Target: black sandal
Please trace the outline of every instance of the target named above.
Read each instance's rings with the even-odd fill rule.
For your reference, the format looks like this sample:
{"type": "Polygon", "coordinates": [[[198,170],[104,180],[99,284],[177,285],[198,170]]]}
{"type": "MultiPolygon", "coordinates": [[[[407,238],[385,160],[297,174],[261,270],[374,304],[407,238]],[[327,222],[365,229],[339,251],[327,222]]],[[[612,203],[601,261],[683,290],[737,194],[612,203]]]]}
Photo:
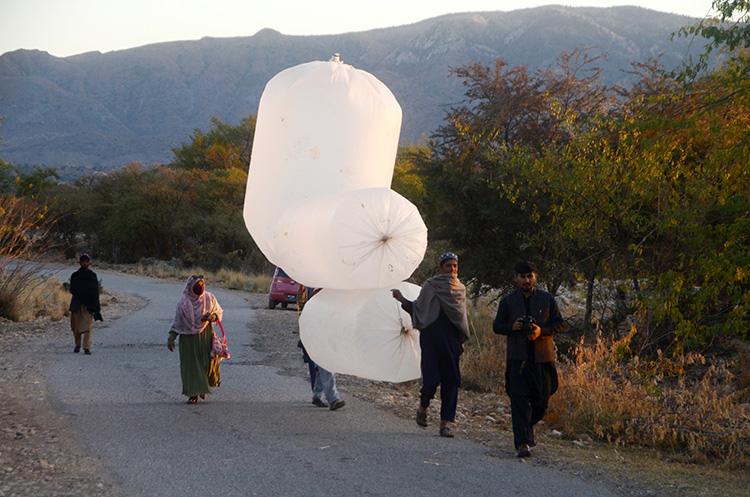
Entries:
{"type": "Polygon", "coordinates": [[[188,401],[186,402],[189,404],[193,404],[197,403],[198,399],[198,397],[196,396],[192,397],[189,397],[188,401]]]}
{"type": "Polygon", "coordinates": [[[427,418],[427,414],[423,413],[418,410],[417,409],[416,416],[416,423],[421,427],[426,428],[428,425],[427,418]]]}

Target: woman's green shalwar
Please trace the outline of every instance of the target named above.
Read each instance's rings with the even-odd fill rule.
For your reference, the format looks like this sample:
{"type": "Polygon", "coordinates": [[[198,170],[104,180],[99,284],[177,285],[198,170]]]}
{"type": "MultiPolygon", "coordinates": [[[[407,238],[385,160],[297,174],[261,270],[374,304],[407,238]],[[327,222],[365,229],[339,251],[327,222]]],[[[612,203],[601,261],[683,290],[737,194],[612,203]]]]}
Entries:
{"type": "MultiPolygon", "coordinates": [[[[212,393],[211,387],[219,387],[221,383],[220,372],[220,358],[211,357],[213,338],[213,328],[210,322],[199,335],[180,335],[178,344],[180,359],[180,371],[182,382],[182,394],[191,397],[212,393]]],[[[178,334],[172,331],[169,335],[169,340],[173,343],[178,334]]]]}

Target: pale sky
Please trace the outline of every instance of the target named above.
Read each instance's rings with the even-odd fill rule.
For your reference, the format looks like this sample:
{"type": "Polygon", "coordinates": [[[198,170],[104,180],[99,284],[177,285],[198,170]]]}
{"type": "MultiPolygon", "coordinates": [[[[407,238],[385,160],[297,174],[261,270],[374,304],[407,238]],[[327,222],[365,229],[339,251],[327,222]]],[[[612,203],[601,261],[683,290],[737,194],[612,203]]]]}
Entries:
{"type": "MultiPolygon", "coordinates": [[[[197,40],[205,36],[224,38],[253,35],[263,28],[271,28],[288,35],[336,34],[409,24],[448,13],[491,11],[507,11],[557,3],[549,0],[377,0],[373,1],[341,0],[89,0],[0,0],[0,54],[19,49],[38,49],[60,57],[91,51],[106,52],[168,41],[197,40]]],[[[702,18],[710,12],[711,0],[624,0],[568,0],[557,4],[576,6],[601,7],[637,5],[656,10],[702,18]]]]}

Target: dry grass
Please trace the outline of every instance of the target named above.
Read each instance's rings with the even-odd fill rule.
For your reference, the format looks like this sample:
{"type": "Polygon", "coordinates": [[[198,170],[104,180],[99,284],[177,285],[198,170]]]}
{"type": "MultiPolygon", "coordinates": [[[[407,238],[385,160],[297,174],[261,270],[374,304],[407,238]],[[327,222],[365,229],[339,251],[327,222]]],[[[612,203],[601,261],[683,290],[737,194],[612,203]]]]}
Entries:
{"type": "Polygon", "coordinates": [[[273,275],[249,275],[244,272],[221,269],[215,272],[202,269],[198,267],[185,268],[162,262],[152,264],[139,263],[131,266],[120,267],[116,268],[124,272],[158,278],[170,278],[185,281],[192,275],[202,275],[208,286],[216,286],[235,290],[248,291],[252,293],[268,293],[273,275]]]}
{"type": "Polygon", "coordinates": [[[53,278],[45,278],[38,276],[26,278],[24,286],[18,289],[17,293],[7,292],[0,293],[0,316],[4,317],[13,321],[31,321],[39,317],[45,316],[55,321],[62,319],[67,312],[70,300],[70,294],[63,288],[63,284],[60,280],[53,278]]]}
{"type": "Polygon", "coordinates": [[[623,359],[623,353],[634,330],[629,336],[617,341],[601,341],[593,347],[578,346],[575,360],[562,364],[560,388],[551,405],[548,421],[570,438],[585,434],[619,445],[634,445],[658,449],[690,462],[719,462],[734,468],[750,468],[750,410],[737,401],[744,392],[733,387],[733,376],[726,364],[707,366],[704,358],[696,353],[676,358],[659,357],[649,361],[640,361],[638,357],[623,359]]]}
{"type": "Polygon", "coordinates": [[[462,387],[481,392],[504,393],[504,375],[506,359],[506,338],[491,331],[495,315],[494,310],[485,302],[477,302],[469,305],[467,310],[469,318],[471,337],[464,345],[464,352],[461,357],[462,387]]]}

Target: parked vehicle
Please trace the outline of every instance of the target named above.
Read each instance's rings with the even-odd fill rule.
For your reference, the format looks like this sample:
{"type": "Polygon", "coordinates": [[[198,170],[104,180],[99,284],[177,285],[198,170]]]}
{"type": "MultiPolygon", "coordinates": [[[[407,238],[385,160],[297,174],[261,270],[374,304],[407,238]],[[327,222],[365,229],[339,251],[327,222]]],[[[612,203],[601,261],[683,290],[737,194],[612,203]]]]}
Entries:
{"type": "Polygon", "coordinates": [[[282,268],[277,267],[275,271],[269,294],[269,301],[268,305],[269,309],[275,309],[276,305],[280,303],[282,308],[286,308],[289,303],[296,303],[297,299],[297,292],[301,285],[289,277],[282,268]]]}

